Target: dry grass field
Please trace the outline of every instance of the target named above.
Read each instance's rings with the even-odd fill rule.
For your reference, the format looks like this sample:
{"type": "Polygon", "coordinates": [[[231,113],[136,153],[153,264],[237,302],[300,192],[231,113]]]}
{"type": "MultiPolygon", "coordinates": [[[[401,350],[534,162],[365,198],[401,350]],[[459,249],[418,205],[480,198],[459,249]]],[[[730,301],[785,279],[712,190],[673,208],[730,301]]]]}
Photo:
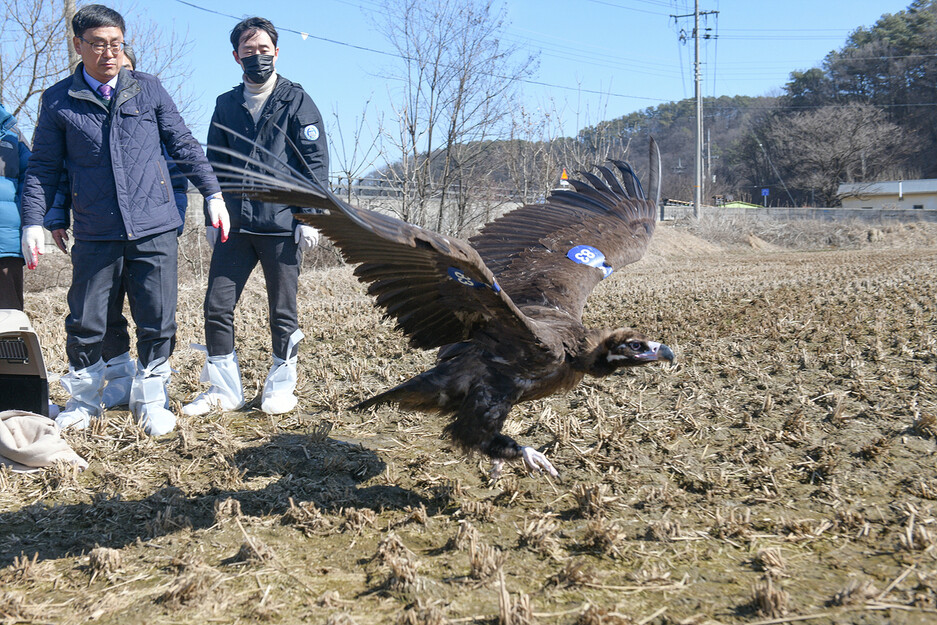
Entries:
{"type": "MultiPolygon", "coordinates": [[[[363,414],[345,408],[430,364],[433,354],[414,351],[375,310],[347,267],[308,269],[301,279],[300,405],[294,414],[271,419],[254,408],[181,420],[176,431],[157,440],[146,437],[122,410],[109,412],[89,430],[65,436],[92,467],[82,474],[61,466],[32,476],[0,471],[0,622],[157,624],[206,622],[488,624],[935,623],[937,615],[937,226],[760,226],[707,224],[661,225],[646,259],[602,283],[586,308],[589,325],[633,325],[674,348],[679,362],[586,381],[576,392],[520,406],[506,427],[510,434],[545,451],[562,473],[562,482],[527,475],[516,465],[491,484],[482,458],[459,455],[441,435],[443,419],[384,408],[363,414]]],[[[180,270],[179,333],[171,395],[176,408],[197,394],[201,357],[188,343],[200,341],[205,251],[199,257],[194,229],[180,270]]],[[[66,260],[50,253],[29,280],[28,313],[40,334],[50,373],[63,373],[66,260]]],[[[270,362],[265,295],[255,274],[237,313],[238,348],[248,398],[258,393],[270,362]]]]}

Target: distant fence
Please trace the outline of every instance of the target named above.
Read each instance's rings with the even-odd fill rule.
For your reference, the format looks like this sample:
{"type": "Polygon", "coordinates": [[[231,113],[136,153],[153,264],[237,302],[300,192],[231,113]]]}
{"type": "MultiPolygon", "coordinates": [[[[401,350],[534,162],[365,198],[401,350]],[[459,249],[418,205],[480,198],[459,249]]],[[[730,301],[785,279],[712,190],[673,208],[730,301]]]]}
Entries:
{"type": "MultiPolygon", "coordinates": [[[[815,220],[822,221],[850,221],[855,220],[875,223],[924,221],[929,222],[937,222],[937,210],[911,209],[873,209],[768,207],[764,208],[735,208],[704,206],[700,208],[703,217],[714,216],[770,221],[815,220]]],[[[677,205],[663,205],[660,210],[660,219],[671,220],[694,216],[692,207],[677,205]]]]}

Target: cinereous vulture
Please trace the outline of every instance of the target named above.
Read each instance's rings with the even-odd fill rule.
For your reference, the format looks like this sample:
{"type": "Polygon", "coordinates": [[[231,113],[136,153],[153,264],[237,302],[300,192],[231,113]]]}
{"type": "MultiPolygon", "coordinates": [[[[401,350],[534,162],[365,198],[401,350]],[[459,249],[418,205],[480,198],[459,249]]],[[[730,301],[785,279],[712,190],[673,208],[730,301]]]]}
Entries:
{"type": "Polygon", "coordinates": [[[445,433],[463,450],[482,452],[492,459],[492,476],[498,476],[505,461],[521,459],[531,471],[559,474],[544,454],[500,432],[513,405],[575,388],[585,375],[605,377],[620,369],[674,358],[673,350],[632,328],[600,329],[584,327],[581,318],[586,299],[597,284],[619,269],[643,257],[655,228],[660,184],[660,158],[655,141],[650,142],[649,199],[631,165],[611,160],[621,179],[607,166],[596,167],[598,175],[582,171],[583,180],[570,180],[571,189],[553,191],[545,203],[520,206],[491,222],[468,240],[443,235],[384,214],[351,206],[309,177],[281,162],[276,168],[231,152],[243,165],[219,172],[223,189],[266,201],[319,209],[319,214],[296,214],[296,218],[319,229],[339,249],[347,262],[358,265],[353,271],[388,317],[393,317],[414,348],[438,348],[436,366],[353,406],[358,410],[393,402],[403,409],[451,414],[445,433]]]}

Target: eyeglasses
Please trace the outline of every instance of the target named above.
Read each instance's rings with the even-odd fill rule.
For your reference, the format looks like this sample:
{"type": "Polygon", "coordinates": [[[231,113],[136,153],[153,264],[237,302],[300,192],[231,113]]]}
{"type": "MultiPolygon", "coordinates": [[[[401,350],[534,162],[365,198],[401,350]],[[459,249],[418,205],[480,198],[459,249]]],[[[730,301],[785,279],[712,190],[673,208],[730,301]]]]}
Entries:
{"type": "Polygon", "coordinates": [[[111,43],[101,42],[90,42],[80,37],[79,38],[81,41],[89,45],[94,53],[99,55],[103,54],[106,49],[110,51],[115,56],[125,49],[125,42],[115,42],[111,43]]]}

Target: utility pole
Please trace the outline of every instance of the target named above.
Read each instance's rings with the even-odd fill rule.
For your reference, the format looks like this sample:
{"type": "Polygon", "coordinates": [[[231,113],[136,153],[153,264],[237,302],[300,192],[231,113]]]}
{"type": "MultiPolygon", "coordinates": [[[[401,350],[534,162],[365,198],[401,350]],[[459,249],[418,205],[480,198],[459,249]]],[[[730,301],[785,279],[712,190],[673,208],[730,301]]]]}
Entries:
{"type": "Polygon", "coordinates": [[[702,110],[700,55],[699,18],[699,0],[695,0],[694,17],[694,28],[693,32],[695,43],[695,56],[694,65],[696,112],[696,138],[694,204],[694,217],[698,220],[701,215],[702,181],[702,133],[703,129],[702,110]]]}
{"type": "MultiPolygon", "coordinates": [[[[694,69],[696,111],[696,136],[695,155],[694,216],[696,220],[700,218],[703,180],[702,167],[703,169],[702,158],[703,136],[701,75],[700,60],[700,37],[709,38],[709,34],[701,35],[699,25],[700,15],[717,15],[719,11],[699,11],[699,0],[695,0],[694,13],[683,15],[670,15],[674,19],[694,17],[694,25],[692,34],[695,50],[694,69]]],[[[685,39],[685,35],[680,36],[685,39]]]]}
{"type": "Polygon", "coordinates": [[[714,177],[712,173],[711,138],[711,128],[707,128],[706,135],[707,133],[706,146],[706,162],[705,175],[704,177],[707,185],[711,185],[714,181],[714,177]]]}

